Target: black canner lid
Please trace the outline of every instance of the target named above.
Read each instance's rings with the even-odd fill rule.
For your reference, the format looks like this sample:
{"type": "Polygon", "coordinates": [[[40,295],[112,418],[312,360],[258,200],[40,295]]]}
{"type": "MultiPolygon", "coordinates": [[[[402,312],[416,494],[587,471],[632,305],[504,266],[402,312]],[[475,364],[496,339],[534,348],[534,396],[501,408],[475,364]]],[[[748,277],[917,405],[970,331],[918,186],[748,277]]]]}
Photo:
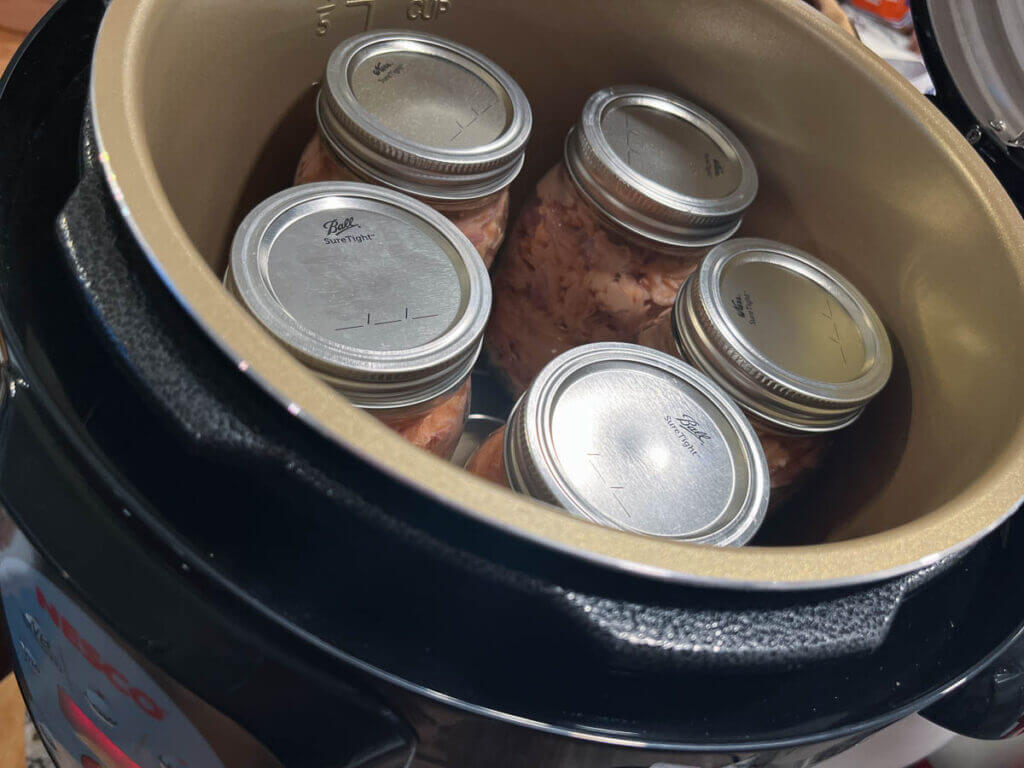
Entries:
{"type": "Polygon", "coordinates": [[[1024,55],[1015,43],[1024,35],[1024,15],[1015,3],[967,3],[956,0],[911,0],[914,22],[922,54],[935,87],[934,101],[979,152],[1005,187],[1019,208],[1024,206],[1024,55]]]}

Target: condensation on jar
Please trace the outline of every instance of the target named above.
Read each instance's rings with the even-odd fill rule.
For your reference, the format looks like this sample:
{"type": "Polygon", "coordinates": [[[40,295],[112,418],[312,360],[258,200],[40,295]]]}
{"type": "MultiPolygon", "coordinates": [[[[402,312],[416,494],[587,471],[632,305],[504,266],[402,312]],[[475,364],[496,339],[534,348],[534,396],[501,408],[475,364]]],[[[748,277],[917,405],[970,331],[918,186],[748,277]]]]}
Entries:
{"type": "Polygon", "coordinates": [[[637,335],[638,343],[679,357],[695,365],[719,383],[744,409],[762,440],[771,475],[773,508],[790,496],[821,461],[833,434],[852,423],[887,383],[892,367],[891,345],[880,319],[865,297],[834,269],[797,248],[767,240],[749,238],[733,240],[714,249],[681,289],[672,309],[647,324],[637,335]]]}
{"type": "Polygon", "coordinates": [[[489,356],[515,393],[521,393],[540,369],[557,354],[580,344],[599,341],[633,341],[639,328],[670,306],[680,286],[711,246],[732,236],[757,193],[757,176],[750,154],[735,135],[712,115],[670,93],[647,88],[626,86],[603,89],[591,96],[565,142],[563,160],[544,176],[517,219],[493,276],[495,302],[486,342],[489,356]]]}
{"type": "Polygon", "coordinates": [[[501,67],[472,49],[432,35],[401,31],[367,32],[344,41],[330,56],[317,102],[318,130],[306,146],[295,173],[295,184],[332,180],[374,182],[416,197],[447,216],[469,239],[489,267],[504,239],[509,210],[508,186],[520,171],[532,124],[530,106],[521,88],[501,67]]]}
{"type": "Polygon", "coordinates": [[[750,422],[722,389],[695,368],[658,351],[624,343],[597,343],[577,347],[555,358],[539,374],[512,411],[508,424],[494,431],[466,462],[466,470],[594,523],[652,536],[721,546],[746,544],[759,528],[769,502],[769,478],[765,456],[750,422]]]}
{"type": "Polygon", "coordinates": [[[384,422],[410,442],[446,459],[451,456],[459,440],[470,407],[470,371],[479,354],[492,296],[487,272],[469,241],[452,223],[428,206],[408,196],[377,186],[348,182],[327,182],[291,188],[262,202],[244,220],[235,235],[226,284],[263,326],[273,334],[292,354],[354,403],[384,422]]]}

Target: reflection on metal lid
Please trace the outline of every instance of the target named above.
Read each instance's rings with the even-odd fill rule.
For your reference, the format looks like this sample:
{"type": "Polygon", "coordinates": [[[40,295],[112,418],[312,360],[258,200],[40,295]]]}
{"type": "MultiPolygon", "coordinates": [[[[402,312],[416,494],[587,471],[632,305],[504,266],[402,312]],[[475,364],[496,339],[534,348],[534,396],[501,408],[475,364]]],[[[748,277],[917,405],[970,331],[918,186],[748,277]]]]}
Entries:
{"type": "Polygon", "coordinates": [[[424,204],[399,193],[366,184],[328,182],[297,187],[274,196],[257,206],[243,221],[233,242],[229,279],[232,288],[258,320],[294,354],[362,407],[399,407],[427,401],[461,384],[477,357],[492,297],[487,273],[473,246],[451,222],[424,204]]]}
{"type": "Polygon", "coordinates": [[[629,344],[599,343],[578,347],[557,357],[539,375],[514,409],[505,443],[506,468],[513,488],[599,524],[655,536],[720,545],[739,545],[749,540],[759,527],[767,506],[769,486],[766,458],[751,425],[727,395],[703,374],[667,354],[629,344]]]}
{"type": "Polygon", "coordinates": [[[892,367],[892,350],[882,322],[864,296],[835,270],[801,250],[772,241],[749,238],[732,240],[713,249],[680,291],[673,311],[673,329],[685,356],[718,381],[737,401],[760,418],[781,427],[811,432],[836,430],[852,422],[887,383],[892,367]]]}
{"type": "Polygon", "coordinates": [[[589,98],[578,122],[567,138],[565,150],[566,166],[579,188],[605,215],[632,232],[664,244],[690,246],[719,242],[737,230],[744,213],[756,196],[758,181],[752,158],[738,138],[714,116],[670,93],[640,86],[618,86],[601,90],[589,98]]]}
{"type": "Polygon", "coordinates": [[[519,172],[532,124],[531,109],[523,91],[503,69],[474,50],[433,35],[394,30],[370,32],[350,38],[335,49],[328,61],[323,88],[318,99],[318,118],[324,140],[342,160],[367,177],[409,193],[438,200],[453,200],[484,196],[505,187],[519,172]]]}

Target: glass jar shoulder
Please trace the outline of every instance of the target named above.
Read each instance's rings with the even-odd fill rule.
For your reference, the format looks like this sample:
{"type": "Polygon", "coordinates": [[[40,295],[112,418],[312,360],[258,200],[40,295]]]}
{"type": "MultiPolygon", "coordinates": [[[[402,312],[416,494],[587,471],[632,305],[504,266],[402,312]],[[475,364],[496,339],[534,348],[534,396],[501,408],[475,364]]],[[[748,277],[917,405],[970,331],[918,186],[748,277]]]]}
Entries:
{"type": "MultiPolygon", "coordinates": [[[[490,267],[504,240],[509,213],[509,193],[507,187],[482,197],[456,201],[440,201],[427,198],[422,199],[441,213],[459,228],[473,244],[486,266],[490,267]]],[[[293,180],[295,185],[327,181],[353,181],[371,183],[375,181],[362,176],[335,157],[318,132],[306,145],[300,157],[293,180]]]]}
{"type": "Polygon", "coordinates": [[[451,457],[463,432],[470,405],[470,381],[468,378],[458,389],[434,402],[425,410],[417,409],[411,413],[407,410],[383,410],[373,411],[374,415],[409,442],[440,457],[447,459],[451,457]]]}

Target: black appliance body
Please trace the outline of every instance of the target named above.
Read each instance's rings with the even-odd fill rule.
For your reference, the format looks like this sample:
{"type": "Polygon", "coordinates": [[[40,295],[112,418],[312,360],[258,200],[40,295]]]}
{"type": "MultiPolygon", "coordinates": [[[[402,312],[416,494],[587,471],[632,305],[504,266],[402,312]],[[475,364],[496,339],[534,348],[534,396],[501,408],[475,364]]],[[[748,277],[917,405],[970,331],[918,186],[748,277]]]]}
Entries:
{"type": "Polygon", "coordinates": [[[837,753],[888,724],[920,710],[967,734],[997,738],[1015,733],[1024,705],[1024,580],[1020,579],[1024,525],[1013,517],[963,556],[907,576],[848,589],[766,593],[660,584],[606,571],[455,514],[434,498],[414,493],[296,421],[237,371],[176,302],[133,240],[102,176],[86,115],[90,54],[104,7],[102,0],[65,0],[34,30],[0,83],[0,319],[6,346],[0,425],[0,590],[14,666],[29,709],[57,766],[172,768],[434,766],[664,768],[731,765],[807,766],[837,753]]]}

